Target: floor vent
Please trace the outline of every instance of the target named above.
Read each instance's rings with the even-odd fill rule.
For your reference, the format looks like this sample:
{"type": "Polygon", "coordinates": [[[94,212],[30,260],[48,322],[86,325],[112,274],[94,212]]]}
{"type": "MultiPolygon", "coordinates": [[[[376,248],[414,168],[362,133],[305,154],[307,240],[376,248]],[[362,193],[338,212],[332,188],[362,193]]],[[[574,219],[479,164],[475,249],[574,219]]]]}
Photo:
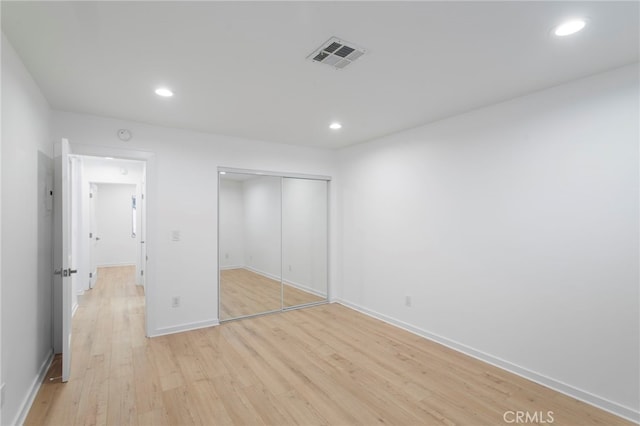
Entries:
{"type": "Polygon", "coordinates": [[[332,37],[306,58],[319,63],[330,65],[336,69],[343,69],[349,65],[354,61],[366,53],[366,50],[357,46],[352,43],[333,37],[332,37]]]}

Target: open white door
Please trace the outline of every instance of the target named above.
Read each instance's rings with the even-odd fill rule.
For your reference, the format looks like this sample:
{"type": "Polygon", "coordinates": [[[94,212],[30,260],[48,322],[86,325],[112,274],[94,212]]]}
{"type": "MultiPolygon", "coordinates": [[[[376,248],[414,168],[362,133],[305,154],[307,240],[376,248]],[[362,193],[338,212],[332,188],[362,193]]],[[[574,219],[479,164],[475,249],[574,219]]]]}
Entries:
{"type": "Polygon", "coordinates": [[[62,314],[61,323],[62,381],[67,382],[70,376],[72,317],[72,288],[71,275],[78,271],[72,269],[70,252],[71,236],[70,217],[71,205],[70,201],[71,193],[69,170],[69,158],[70,150],[68,140],[64,139],[54,145],[55,162],[54,184],[54,289],[61,292],[61,311],[54,309],[54,314],[62,314]]]}

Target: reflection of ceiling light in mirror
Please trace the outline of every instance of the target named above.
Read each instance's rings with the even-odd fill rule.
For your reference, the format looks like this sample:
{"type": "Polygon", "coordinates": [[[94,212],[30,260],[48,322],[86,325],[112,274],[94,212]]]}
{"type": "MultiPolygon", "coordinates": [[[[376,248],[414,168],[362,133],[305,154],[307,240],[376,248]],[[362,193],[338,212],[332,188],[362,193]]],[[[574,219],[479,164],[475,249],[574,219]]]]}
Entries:
{"type": "Polygon", "coordinates": [[[333,130],[337,130],[342,128],[342,125],[338,122],[332,122],[329,127],[333,130]]]}
{"type": "Polygon", "coordinates": [[[112,160],[115,158],[111,157],[105,157],[106,160],[112,160]]]}
{"type": "Polygon", "coordinates": [[[220,175],[224,175],[227,173],[223,171],[222,172],[221,170],[220,175]]]}

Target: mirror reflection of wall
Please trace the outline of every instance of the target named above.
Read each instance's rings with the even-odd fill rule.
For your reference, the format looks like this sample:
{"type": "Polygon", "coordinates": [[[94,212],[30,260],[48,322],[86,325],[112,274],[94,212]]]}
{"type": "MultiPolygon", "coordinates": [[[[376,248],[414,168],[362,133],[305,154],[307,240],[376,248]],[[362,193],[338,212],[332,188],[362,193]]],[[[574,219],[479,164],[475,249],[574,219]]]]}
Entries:
{"type": "Polygon", "coordinates": [[[282,185],[282,211],[283,277],[283,303],[285,307],[323,301],[327,296],[327,182],[318,180],[283,178],[282,185]]]}
{"type": "Polygon", "coordinates": [[[280,226],[281,222],[280,201],[281,184],[279,177],[229,173],[220,176],[219,195],[220,302],[220,320],[229,319],[273,311],[281,309],[281,257],[280,226]]]}
{"type": "Polygon", "coordinates": [[[287,178],[246,173],[227,173],[220,173],[219,186],[219,275],[220,320],[226,320],[281,310],[297,306],[327,301],[327,181],[321,180],[287,178]]]}

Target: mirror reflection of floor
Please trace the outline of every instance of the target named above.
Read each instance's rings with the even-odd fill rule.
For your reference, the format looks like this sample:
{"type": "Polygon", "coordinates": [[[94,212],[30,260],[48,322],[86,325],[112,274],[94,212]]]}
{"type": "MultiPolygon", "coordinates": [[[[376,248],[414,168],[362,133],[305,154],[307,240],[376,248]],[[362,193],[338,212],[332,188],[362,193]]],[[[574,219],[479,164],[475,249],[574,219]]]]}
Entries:
{"type": "Polygon", "coordinates": [[[221,309],[220,316],[222,320],[277,310],[281,310],[281,296],[284,292],[284,306],[287,307],[323,301],[327,298],[284,284],[282,291],[280,282],[242,268],[220,270],[220,291],[221,309]]]}

